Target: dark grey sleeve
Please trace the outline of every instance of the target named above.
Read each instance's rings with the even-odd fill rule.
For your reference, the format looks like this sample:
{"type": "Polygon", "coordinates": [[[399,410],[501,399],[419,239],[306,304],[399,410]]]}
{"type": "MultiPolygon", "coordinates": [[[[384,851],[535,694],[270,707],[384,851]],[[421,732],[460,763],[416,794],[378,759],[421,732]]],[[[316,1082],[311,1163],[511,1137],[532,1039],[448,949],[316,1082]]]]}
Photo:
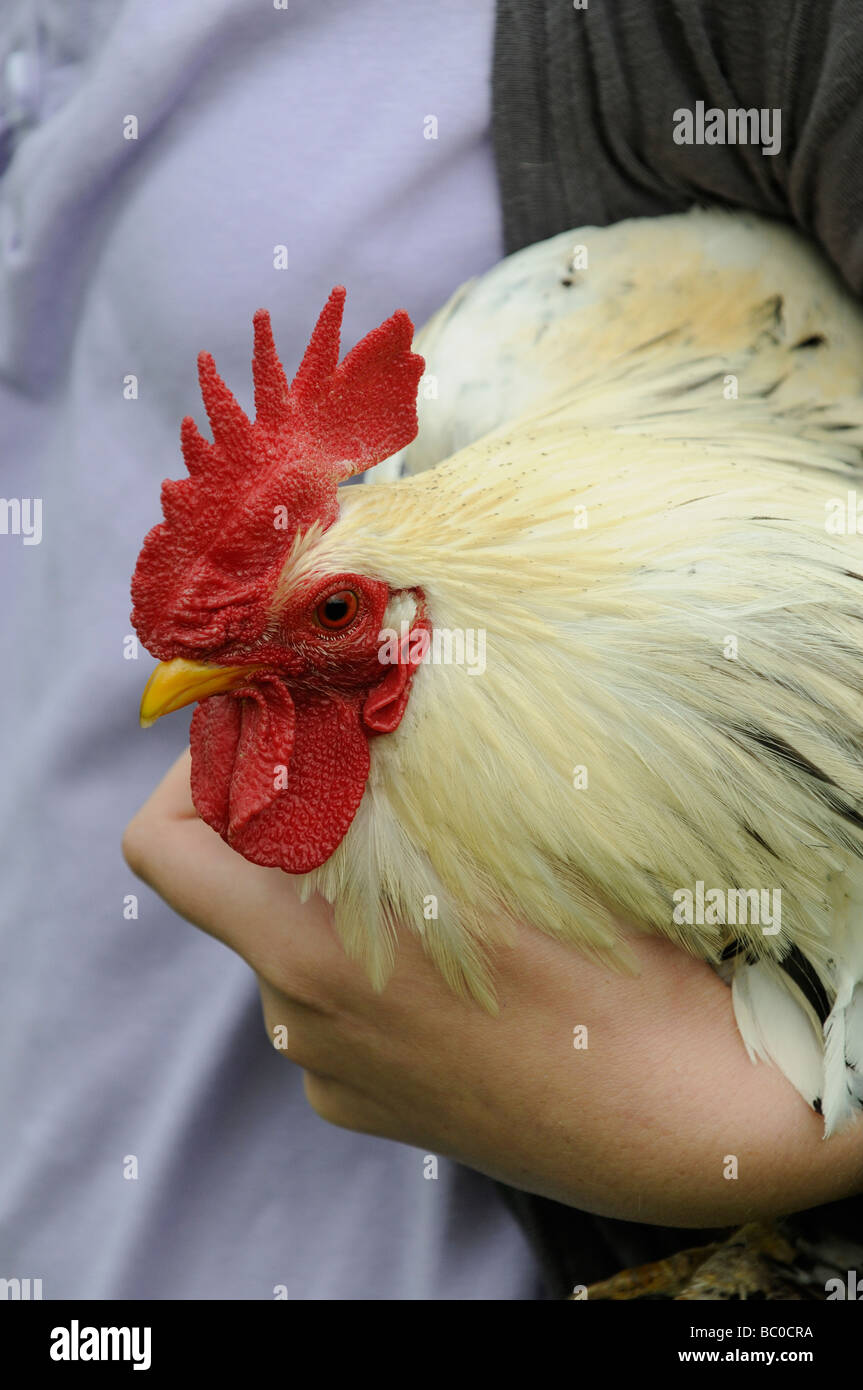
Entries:
{"type": "Polygon", "coordinates": [[[817,240],[854,290],[863,294],[863,0],[587,0],[587,9],[576,9],[573,0],[498,0],[493,77],[493,125],[508,252],[571,227],[683,210],[696,202],[737,206],[792,221],[817,240]],[[731,134],[752,135],[756,112],[760,137],[750,144],[730,139],[731,134]],[[729,112],[754,113],[738,129],[729,112]],[[692,114],[692,143],[681,143],[688,132],[686,113],[692,114]],[[708,143],[719,134],[725,143],[708,143]]]}

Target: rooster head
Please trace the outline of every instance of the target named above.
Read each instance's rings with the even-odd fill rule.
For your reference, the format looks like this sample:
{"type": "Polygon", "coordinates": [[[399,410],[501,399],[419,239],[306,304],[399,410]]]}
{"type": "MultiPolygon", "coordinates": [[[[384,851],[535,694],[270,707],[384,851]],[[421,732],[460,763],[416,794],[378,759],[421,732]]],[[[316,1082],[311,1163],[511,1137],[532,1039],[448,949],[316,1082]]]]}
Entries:
{"type": "Polygon", "coordinates": [[[255,422],[249,420],[204,352],[199,356],[199,380],[214,442],[204,439],[190,416],[182,420],[181,443],[189,478],[164,481],[162,492],[163,519],[145,538],[132,581],[133,623],[142,642],[160,661],[143,694],[140,722],[146,726],[162,715],[199,700],[191,725],[192,793],[197,812],[229,843],[251,861],[302,874],[322,865],[346,834],[364,792],[370,764],[369,737],[396,729],[407,703],[413,669],[410,639],[402,644],[398,662],[381,665],[381,628],[392,591],[379,579],[348,573],[321,575],[280,592],[280,580],[291,555],[338,519],[338,483],[375,465],[411,441],[417,431],[416,394],[424,360],[410,351],[414,325],[402,310],[365,337],[339,364],[339,341],[345,291],[338,286],[328,298],[296,375],[289,385],[274,345],[269,316],[264,309],[254,315],[255,422]]]}

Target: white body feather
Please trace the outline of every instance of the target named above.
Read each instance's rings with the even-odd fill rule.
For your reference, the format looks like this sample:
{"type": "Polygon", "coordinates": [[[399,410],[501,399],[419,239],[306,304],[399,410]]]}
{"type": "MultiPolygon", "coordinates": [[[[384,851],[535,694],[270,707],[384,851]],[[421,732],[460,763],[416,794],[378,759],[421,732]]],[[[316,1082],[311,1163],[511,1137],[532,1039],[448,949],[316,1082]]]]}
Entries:
{"type": "Polygon", "coordinates": [[[863,1091],[863,538],[829,531],[827,518],[863,478],[863,315],[815,252],[789,230],[754,218],[701,212],[568,234],[521,252],[461,291],[417,339],[439,390],[421,403],[420,435],[404,455],[377,469],[379,486],[347,489],[338,523],[295,553],[282,578],[283,590],[317,572],[354,571],[385,580],[398,593],[388,617],[394,626],[414,611],[410,590],[422,589],[435,630],[485,631],[486,670],[445,663],[420,666],[400,729],[373,741],[369,785],[351,829],[330,860],[304,883],[333,901],[344,944],[382,986],[392,965],[397,921],[415,929],[448,980],[493,1008],[489,951],[518,917],[620,965],[615,917],[667,935],[733,977],[735,1015],[751,1055],[773,1059],[811,1103],[821,1102],[827,1133],[846,1122],[863,1091]],[[781,924],[675,921],[675,894],[700,882],[709,889],[781,892],[781,924]],[[587,247],[588,269],[572,270],[573,246],[587,247]],[[575,768],[586,769],[587,785],[573,785],[575,768]]]}

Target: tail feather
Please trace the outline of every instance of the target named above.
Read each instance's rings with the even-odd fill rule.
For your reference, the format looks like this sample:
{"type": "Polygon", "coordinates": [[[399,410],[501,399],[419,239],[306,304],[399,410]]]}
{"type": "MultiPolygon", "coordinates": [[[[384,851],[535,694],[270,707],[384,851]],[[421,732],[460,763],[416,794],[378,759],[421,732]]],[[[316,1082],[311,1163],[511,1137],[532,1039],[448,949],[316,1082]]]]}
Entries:
{"type": "Polygon", "coordinates": [[[833,1008],[824,1026],[824,1085],[823,1108],[826,1135],[844,1126],[853,1115],[856,1107],[855,1098],[850,1079],[853,1073],[847,1062],[848,1009],[851,1003],[856,983],[848,971],[843,969],[840,974],[836,996],[833,1008]]]}
{"type": "MultiPolygon", "coordinates": [[[[812,1106],[823,1112],[825,1137],[844,1128],[863,1107],[863,913],[855,911],[856,921],[842,932],[841,953],[819,971],[820,983],[831,1005],[822,1027],[810,1001],[803,995],[794,978],[773,960],[738,963],[732,981],[734,1011],[740,1033],[751,1057],[773,1062],[812,1106]]],[[[806,962],[808,971],[814,970],[810,962],[806,962]]]]}
{"type": "Polygon", "coordinates": [[[846,1030],[845,1053],[849,1086],[858,1107],[863,1109],[863,984],[858,983],[855,987],[851,1002],[846,1011],[846,1030]]]}
{"type": "Polygon", "coordinates": [[[811,1012],[799,999],[785,977],[773,961],[763,960],[755,963],[740,965],[735,972],[732,984],[733,1005],[738,1028],[751,1058],[773,1062],[786,1076],[810,1105],[817,1108],[823,1090],[823,1049],[820,1029],[815,1026],[811,1012]]]}

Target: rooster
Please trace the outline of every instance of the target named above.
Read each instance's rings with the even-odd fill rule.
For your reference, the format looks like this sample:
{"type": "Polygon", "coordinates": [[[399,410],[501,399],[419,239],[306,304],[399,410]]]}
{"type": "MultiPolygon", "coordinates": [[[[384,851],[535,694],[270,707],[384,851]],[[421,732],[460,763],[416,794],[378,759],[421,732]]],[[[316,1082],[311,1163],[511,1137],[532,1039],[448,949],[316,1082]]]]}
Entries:
{"type": "Polygon", "coordinates": [[[863,314],[817,252],[789,228],[745,215],[701,211],[567,233],[519,252],[459,291],[418,337],[400,310],[338,361],[344,289],[333,290],[290,385],[277,356],[267,312],[254,314],[255,422],[250,421],[203,353],[198,369],[213,442],[187,416],[180,433],[188,477],[163,484],[163,521],[147,535],[133,579],[133,625],[159,664],[142,696],[142,724],[197,700],[191,728],[192,794],[199,816],[249,861],[280,868],[331,903],[342,944],[382,989],[392,968],[400,929],[415,932],[450,985],[494,1010],[494,949],[521,919],[619,969],[631,965],[614,924],[624,918],[712,963],[731,985],[737,1023],[751,1057],[773,1060],[834,1133],[863,1105],[863,551],[855,514],[863,435],[863,314]],[[468,633],[483,635],[483,670],[457,658],[468,633]],[[338,486],[370,468],[372,486],[338,486]]]}

